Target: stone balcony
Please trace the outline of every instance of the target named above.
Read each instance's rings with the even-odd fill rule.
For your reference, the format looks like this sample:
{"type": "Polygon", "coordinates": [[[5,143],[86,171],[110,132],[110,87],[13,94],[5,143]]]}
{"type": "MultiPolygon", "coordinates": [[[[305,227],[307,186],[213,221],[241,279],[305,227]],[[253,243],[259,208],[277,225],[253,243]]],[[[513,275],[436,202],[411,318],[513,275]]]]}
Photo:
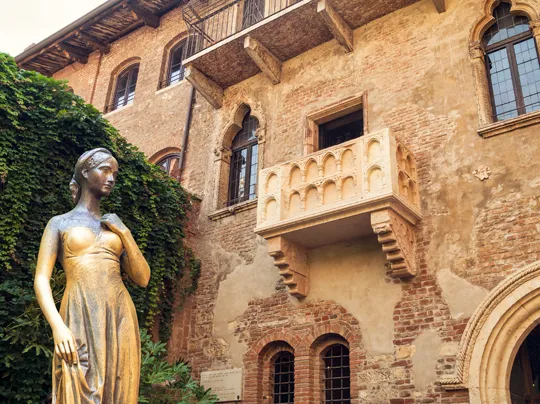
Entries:
{"type": "Polygon", "coordinates": [[[416,262],[414,228],[421,216],[415,157],[409,150],[392,135],[388,129],[380,131],[262,170],[259,175],[259,189],[256,233],[267,239],[269,251],[292,294],[298,297],[306,296],[309,289],[309,274],[308,249],[357,238],[375,233],[390,264],[390,275],[399,278],[413,277],[416,273],[416,262]]]}
{"type": "MultiPolygon", "coordinates": [[[[192,0],[183,9],[184,20],[189,28],[188,52],[190,56],[182,62],[186,68],[186,77],[203,96],[216,108],[221,108],[224,90],[262,71],[274,85],[281,81],[281,67],[282,63],[330,40],[336,39],[345,52],[352,52],[354,47],[353,30],[370,22],[414,3],[420,0],[254,0],[192,0]]],[[[433,0],[434,6],[429,12],[444,12],[446,0],[433,0]]]]}

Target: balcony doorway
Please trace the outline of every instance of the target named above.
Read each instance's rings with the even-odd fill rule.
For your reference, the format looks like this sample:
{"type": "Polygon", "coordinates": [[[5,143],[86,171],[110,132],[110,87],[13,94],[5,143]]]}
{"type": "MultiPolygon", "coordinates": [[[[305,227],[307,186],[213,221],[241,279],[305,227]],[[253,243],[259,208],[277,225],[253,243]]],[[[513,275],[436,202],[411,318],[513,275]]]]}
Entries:
{"type": "Polygon", "coordinates": [[[364,127],[362,110],[360,110],[320,125],[319,128],[319,150],[334,146],[359,137],[364,134],[364,127]]]}

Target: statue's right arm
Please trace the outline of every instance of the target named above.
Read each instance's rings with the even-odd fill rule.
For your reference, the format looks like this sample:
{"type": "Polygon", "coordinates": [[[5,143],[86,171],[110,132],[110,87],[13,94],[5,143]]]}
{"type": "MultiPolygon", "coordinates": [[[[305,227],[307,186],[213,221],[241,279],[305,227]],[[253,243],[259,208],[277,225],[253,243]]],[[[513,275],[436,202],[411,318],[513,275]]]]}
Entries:
{"type": "Polygon", "coordinates": [[[55,348],[56,354],[69,363],[73,363],[77,360],[76,355],[76,343],[70,330],[65,324],[58,311],[55,304],[50,285],[50,281],[57,256],[59,244],[59,230],[57,218],[52,218],[47,225],[43,234],[39,250],[34,283],[34,287],[38,302],[53,332],[55,348]]]}

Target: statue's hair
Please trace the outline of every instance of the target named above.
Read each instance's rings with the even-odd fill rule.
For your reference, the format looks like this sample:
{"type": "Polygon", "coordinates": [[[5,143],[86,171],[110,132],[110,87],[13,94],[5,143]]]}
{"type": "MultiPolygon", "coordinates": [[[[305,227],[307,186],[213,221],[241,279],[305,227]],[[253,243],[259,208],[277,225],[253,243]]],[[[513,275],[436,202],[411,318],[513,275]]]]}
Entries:
{"type": "Polygon", "coordinates": [[[110,158],[114,156],[112,154],[108,149],[102,148],[96,148],[85,152],[81,155],[76,163],[73,177],[69,185],[74,202],[77,204],[81,195],[81,185],[83,178],[83,170],[91,170],[110,158]]]}

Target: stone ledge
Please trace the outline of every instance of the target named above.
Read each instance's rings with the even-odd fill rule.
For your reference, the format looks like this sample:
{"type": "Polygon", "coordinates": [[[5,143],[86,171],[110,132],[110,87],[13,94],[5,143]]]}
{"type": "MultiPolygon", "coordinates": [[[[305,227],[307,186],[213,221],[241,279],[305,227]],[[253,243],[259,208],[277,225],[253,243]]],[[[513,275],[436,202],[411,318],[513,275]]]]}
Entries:
{"type": "Polygon", "coordinates": [[[208,216],[211,220],[216,221],[221,219],[225,217],[235,215],[236,213],[256,208],[257,206],[257,198],[246,201],[218,210],[208,216]]]}
{"type": "Polygon", "coordinates": [[[491,137],[529,126],[540,123],[540,110],[525,114],[524,114],[512,119],[502,121],[487,125],[478,129],[478,134],[484,138],[488,138],[491,137]]]}

